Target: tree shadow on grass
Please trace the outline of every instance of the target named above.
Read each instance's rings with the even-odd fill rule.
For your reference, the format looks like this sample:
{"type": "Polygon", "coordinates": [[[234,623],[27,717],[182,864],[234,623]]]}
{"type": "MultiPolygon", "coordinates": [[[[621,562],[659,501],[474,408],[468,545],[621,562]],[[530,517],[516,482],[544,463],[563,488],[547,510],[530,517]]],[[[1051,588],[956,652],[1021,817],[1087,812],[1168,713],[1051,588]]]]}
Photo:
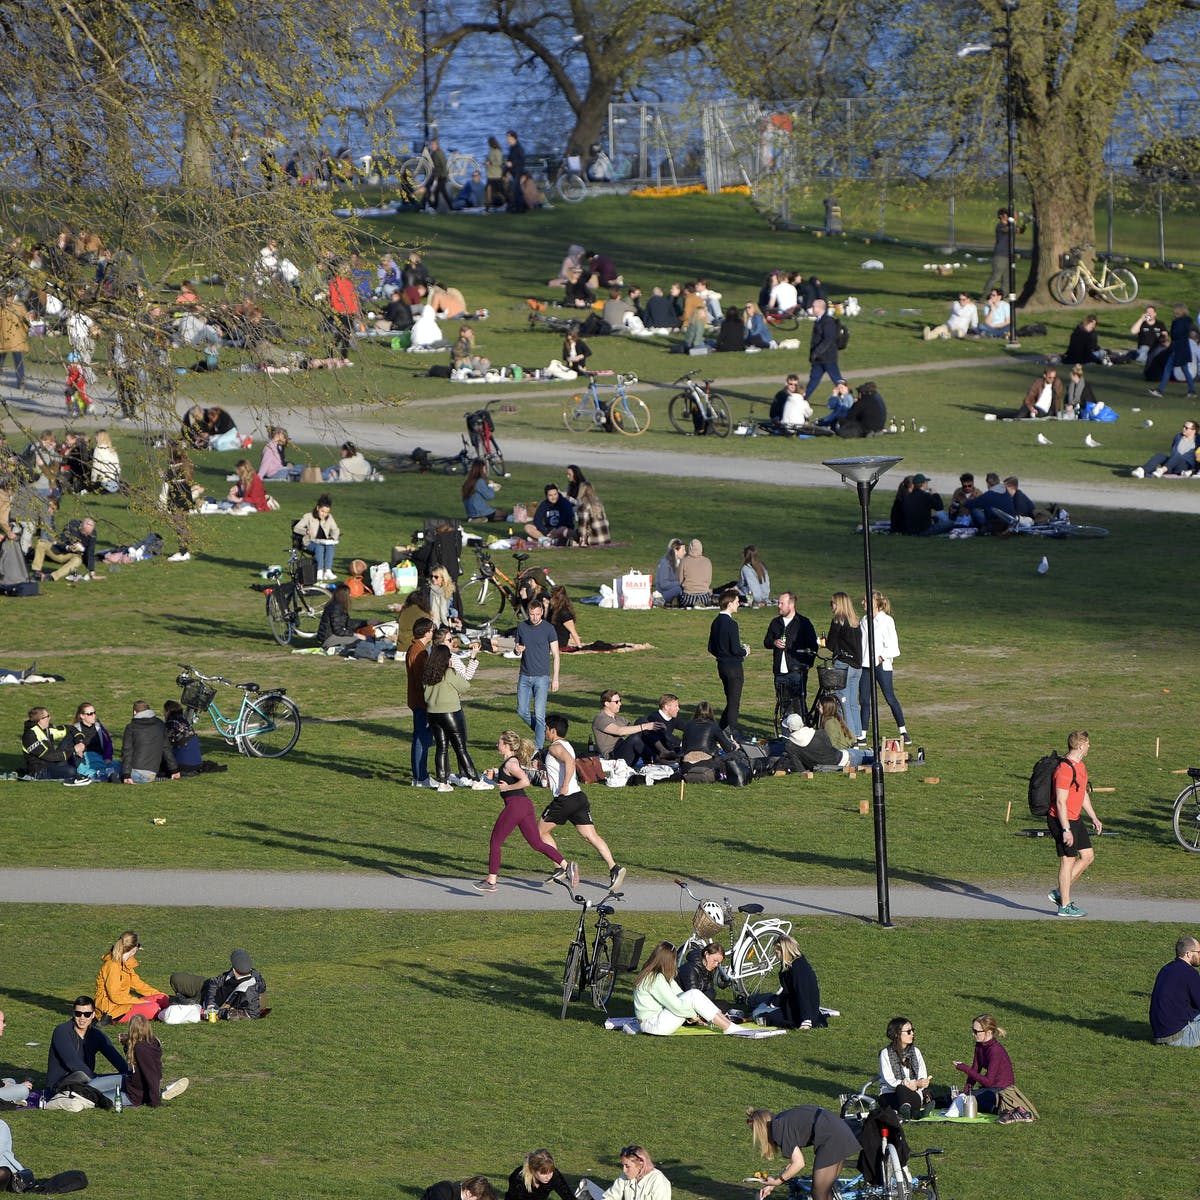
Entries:
{"type": "MultiPolygon", "coordinates": [[[[1044,907],[1032,906],[972,883],[920,871],[889,866],[889,879],[894,882],[901,881],[949,895],[987,901],[998,906],[1017,911],[1045,914],[1044,907]]],[[[874,879],[874,865],[869,860],[842,858],[813,851],[798,850],[788,851],[767,845],[751,844],[739,839],[718,839],[719,843],[739,854],[772,855],[796,866],[824,866],[845,872],[860,884],[874,879]]],[[[782,898],[776,898],[783,904],[790,903],[782,898]]],[[[829,909],[824,911],[835,913],[839,910],[829,909]]]]}
{"type": "Polygon", "coordinates": [[[13,1001],[44,1009],[56,1015],[57,1018],[66,1019],[71,1004],[62,996],[52,996],[9,985],[0,986],[0,996],[13,1001]]]}
{"type": "MultiPolygon", "coordinates": [[[[1054,1014],[1054,1021],[1069,1023],[1098,1034],[1145,1045],[1153,1045],[1148,1020],[1134,1020],[1120,1012],[1094,1012],[1087,1015],[1071,1015],[1060,1010],[1054,1014]]],[[[1007,996],[964,995],[964,1000],[976,1001],[981,1011],[1001,1011],[1018,1013],[1031,1021],[1045,1022],[1047,1017],[1044,1007],[1020,1003],[1007,996]]],[[[1147,992],[1130,991],[1127,995],[1142,1001],[1143,1010],[1148,1012],[1150,996],[1147,992]]]]}
{"type": "Polygon", "coordinates": [[[264,625],[262,633],[232,621],[225,621],[192,613],[179,613],[146,611],[141,615],[144,621],[162,626],[181,636],[192,636],[208,639],[208,644],[213,645],[230,640],[261,642],[266,634],[266,619],[264,614],[264,625]]]}

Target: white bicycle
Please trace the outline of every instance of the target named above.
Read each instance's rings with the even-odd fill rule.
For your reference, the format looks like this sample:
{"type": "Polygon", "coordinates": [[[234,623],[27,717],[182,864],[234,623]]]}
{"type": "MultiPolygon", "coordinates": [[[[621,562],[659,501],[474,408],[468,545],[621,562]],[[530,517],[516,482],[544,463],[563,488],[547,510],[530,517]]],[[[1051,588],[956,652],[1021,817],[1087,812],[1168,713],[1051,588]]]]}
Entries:
{"type": "Polygon", "coordinates": [[[750,920],[765,911],[762,905],[754,903],[739,906],[736,911],[744,916],[742,926],[735,938],[734,927],[735,921],[734,910],[728,899],[719,900],[695,896],[686,882],[675,878],[675,884],[698,904],[693,919],[693,934],[679,947],[678,956],[680,964],[691,950],[719,937],[722,930],[728,931],[728,944],[725,961],[718,973],[718,982],[723,986],[730,986],[739,997],[744,998],[751,993],[750,983],[778,969],[777,945],[781,937],[790,935],[792,926],[789,921],[773,918],[756,921],[750,920]]]}

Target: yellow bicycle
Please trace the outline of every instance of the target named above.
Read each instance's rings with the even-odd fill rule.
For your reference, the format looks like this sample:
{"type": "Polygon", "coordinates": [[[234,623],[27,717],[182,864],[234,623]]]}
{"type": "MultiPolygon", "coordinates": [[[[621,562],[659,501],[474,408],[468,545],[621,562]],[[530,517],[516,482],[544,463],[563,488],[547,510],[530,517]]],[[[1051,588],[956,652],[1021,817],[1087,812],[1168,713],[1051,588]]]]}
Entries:
{"type": "Polygon", "coordinates": [[[1073,247],[1069,254],[1063,254],[1061,261],[1062,269],[1049,279],[1048,287],[1054,299],[1065,306],[1076,306],[1082,303],[1089,292],[1108,302],[1117,303],[1129,303],[1137,298],[1139,290],[1138,280],[1130,270],[1120,267],[1113,267],[1107,257],[1098,256],[1099,274],[1095,274],[1088,266],[1083,255],[1091,246],[1073,247]]]}

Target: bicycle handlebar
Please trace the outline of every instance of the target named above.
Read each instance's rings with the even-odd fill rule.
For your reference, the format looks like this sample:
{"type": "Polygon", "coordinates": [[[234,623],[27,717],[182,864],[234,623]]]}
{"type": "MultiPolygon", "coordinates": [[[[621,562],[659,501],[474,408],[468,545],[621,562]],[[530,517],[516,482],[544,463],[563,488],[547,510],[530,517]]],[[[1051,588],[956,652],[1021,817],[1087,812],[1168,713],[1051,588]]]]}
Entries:
{"type": "Polygon", "coordinates": [[[184,671],[192,675],[198,679],[208,682],[215,682],[229,686],[234,686],[231,680],[220,676],[211,676],[205,675],[187,664],[179,663],[177,665],[184,671]]]}
{"type": "Polygon", "coordinates": [[[683,384],[690,380],[699,373],[699,368],[691,370],[673,382],[672,386],[678,386],[683,384]]]}

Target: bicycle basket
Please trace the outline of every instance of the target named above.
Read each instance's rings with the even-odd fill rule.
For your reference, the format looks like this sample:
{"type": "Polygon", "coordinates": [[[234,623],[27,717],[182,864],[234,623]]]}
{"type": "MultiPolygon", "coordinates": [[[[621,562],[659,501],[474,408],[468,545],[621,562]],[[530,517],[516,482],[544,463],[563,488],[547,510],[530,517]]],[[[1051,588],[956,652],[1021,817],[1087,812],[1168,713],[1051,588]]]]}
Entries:
{"type": "Polygon", "coordinates": [[[193,709],[198,711],[206,709],[215,697],[217,691],[198,679],[190,679],[182,685],[181,704],[186,709],[193,709]]]}
{"type": "Polygon", "coordinates": [[[817,668],[819,685],[822,690],[833,691],[840,691],[846,687],[848,675],[848,669],[844,666],[825,667],[821,666],[817,668]]]}
{"type": "Polygon", "coordinates": [[[639,971],[646,936],[620,926],[609,926],[613,935],[612,948],[612,965],[615,972],[633,973],[639,971]]]}
{"type": "Polygon", "coordinates": [[[465,414],[467,430],[474,437],[485,432],[489,434],[494,432],[494,423],[488,411],[483,409],[465,414]]]}
{"type": "Polygon", "coordinates": [[[703,901],[698,906],[693,921],[693,928],[696,936],[701,939],[712,940],[719,938],[725,927],[724,915],[719,905],[712,901],[703,901]]]}
{"type": "Polygon", "coordinates": [[[1068,269],[1078,265],[1082,254],[1077,250],[1072,250],[1067,252],[1062,253],[1059,258],[1060,268],[1064,269],[1068,269]]]}
{"type": "Polygon", "coordinates": [[[306,587],[315,585],[317,581],[317,568],[314,556],[306,554],[297,561],[295,575],[296,582],[300,585],[306,587]]]}

